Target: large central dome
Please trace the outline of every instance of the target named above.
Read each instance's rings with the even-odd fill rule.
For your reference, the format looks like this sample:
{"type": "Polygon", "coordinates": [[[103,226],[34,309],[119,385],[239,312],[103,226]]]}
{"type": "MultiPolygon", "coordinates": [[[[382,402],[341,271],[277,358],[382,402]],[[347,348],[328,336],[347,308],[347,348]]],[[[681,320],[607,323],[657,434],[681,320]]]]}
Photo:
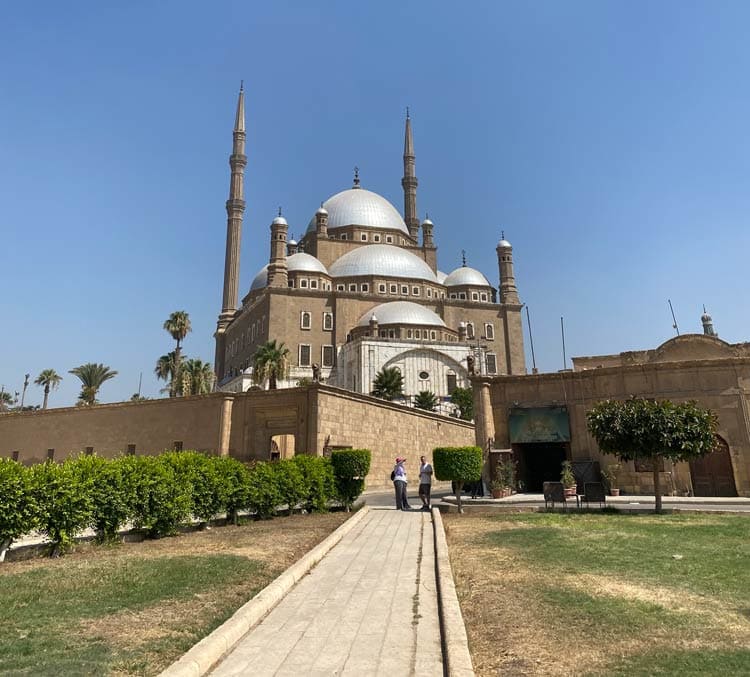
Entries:
{"type": "MultiPolygon", "coordinates": [[[[381,196],[373,192],[360,188],[352,188],[335,194],[322,204],[328,212],[328,229],[355,225],[388,230],[398,230],[409,235],[408,229],[402,217],[393,205],[381,196]]],[[[316,220],[313,215],[306,232],[314,232],[316,228],[316,220]]]]}
{"type": "Polygon", "coordinates": [[[392,245],[373,244],[360,246],[346,253],[329,266],[329,272],[332,277],[375,276],[418,279],[436,283],[436,277],[426,262],[407,250],[392,245]]]}

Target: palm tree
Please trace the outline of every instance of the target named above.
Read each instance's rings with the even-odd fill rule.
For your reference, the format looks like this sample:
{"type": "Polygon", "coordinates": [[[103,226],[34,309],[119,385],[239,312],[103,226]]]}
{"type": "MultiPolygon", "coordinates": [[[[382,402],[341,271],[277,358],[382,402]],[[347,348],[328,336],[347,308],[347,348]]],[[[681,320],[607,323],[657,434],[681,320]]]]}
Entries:
{"type": "Polygon", "coordinates": [[[158,379],[166,381],[169,385],[162,392],[168,391],[171,398],[176,394],[181,384],[176,382],[176,351],[172,351],[160,357],[157,361],[154,371],[158,379]]]}
{"type": "Polygon", "coordinates": [[[17,398],[16,398],[9,392],[2,390],[0,392],[0,411],[4,411],[8,410],[11,406],[15,404],[17,398]]]}
{"type": "Polygon", "coordinates": [[[432,391],[421,391],[414,397],[414,407],[429,411],[435,411],[438,404],[438,398],[432,391]]]}
{"type": "Polygon", "coordinates": [[[192,329],[188,313],[185,311],[174,311],[164,323],[163,327],[172,337],[176,342],[174,365],[174,376],[170,390],[170,397],[175,397],[177,389],[181,364],[181,343],[192,329]]]}
{"type": "Polygon", "coordinates": [[[95,404],[98,391],[104,382],[115,377],[119,373],[102,364],[92,363],[87,363],[68,371],[72,374],[75,375],[81,380],[82,386],[78,401],[79,405],[87,406],[95,404]]]}
{"type": "Polygon", "coordinates": [[[48,401],[48,397],[51,389],[57,389],[62,379],[62,377],[56,373],[55,369],[44,369],[33,382],[37,385],[44,387],[44,397],[42,409],[47,409],[48,401]]]}
{"type": "Polygon", "coordinates": [[[182,379],[182,393],[184,396],[210,393],[213,389],[214,381],[215,376],[211,364],[198,359],[189,359],[184,362],[181,369],[182,379]]]}
{"type": "Polygon", "coordinates": [[[390,401],[403,395],[403,376],[399,370],[395,367],[384,367],[376,376],[373,385],[373,390],[371,394],[376,397],[390,401]]]}
{"type": "Polygon", "coordinates": [[[269,390],[277,388],[277,379],[282,379],[288,376],[290,364],[289,351],[282,342],[277,345],[276,340],[271,340],[260,346],[254,355],[253,360],[253,379],[256,383],[262,385],[268,378],[269,384],[269,390]]]}

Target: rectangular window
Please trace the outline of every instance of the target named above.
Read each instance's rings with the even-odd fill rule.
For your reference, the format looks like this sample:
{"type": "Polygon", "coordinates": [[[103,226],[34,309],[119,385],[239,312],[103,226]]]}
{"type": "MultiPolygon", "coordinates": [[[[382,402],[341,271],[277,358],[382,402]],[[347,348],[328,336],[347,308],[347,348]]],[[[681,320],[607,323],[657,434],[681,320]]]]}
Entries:
{"type": "Polygon", "coordinates": [[[389,329],[388,332],[388,337],[392,339],[394,339],[396,338],[396,334],[394,329],[389,329]]]}
{"type": "Polygon", "coordinates": [[[404,285],[402,285],[401,288],[401,294],[403,295],[407,295],[409,294],[409,290],[408,286],[404,285]]]}
{"type": "Polygon", "coordinates": [[[398,286],[395,284],[391,284],[389,289],[391,294],[397,294],[398,292],[398,286]]]}
{"type": "Polygon", "coordinates": [[[300,278],[299,283],[300,288],[307,288],[308,284],[308,283],[307,279],[301,279],[300,278]]]}
{"type": "Polygon", "coordinates": [[[373,241],[375,242],[379,242],[381,241],[381,237],[379,234],[375,234],[374,236],[373,234],[373,241]]]}
{"type": "Polygon", "coordinates": [[[307,330],[311,329],[311,313],[307,311],[302,311],[300,314],[300,325],[301,329],[307,330]]]}
{"type": "Polygon", "coordinates": [[[333,367],[334,359],[334,347],[331,345],[324,345],[322,348],[322,358],[321,362],[323,367],[333,367]]]}
{"type": "Polygon", "coordinates": [[[347,235],[346,233],[342,233],[340,236],[341,241],[342,240],[346,240],[347,239],[347,235]]]}
{"type": "Polygon", "coordinates": [[[131,456],[136,454],[136,445],[134,444],[128,444],[126,454],[131,456]]]}
{"type": "Polygon", "coordinates": [[[459,295],[459,299],[464,300],[466,300],[466,293],[464,292],[460,292],[459,295]]]}
{"type": "Polygon", "coordinates": [[[435,330],[431,330],[430,333],[430,339],[434,341],[435,339],[436,341],[436,332],[435,330]]]}
{"type": "Polygon", "coordinates": [[[18,461],[19,459],[20,452],[18,450],[14,450],[13,452],[12,450],[12,460],[14,461],[18,461]]]}
{"type": "Polygon", "coordinates": [[[181,441],[174,441],[173,444],[173,450],[176,451],[182,451],[183,449],[183,442],[181,441]]]}
{"type": "Polygon", "coordinates": [[[496,374],[497,372],[496,355],[488,353],[486,356],[486,368],[488,374],[496,374]]]}
{"type": "Polygon", "coordinates": [[[365,283],[364,282],[361,286],[361,291],[365,293],[369,292],[369,284],[365,283]]]}
{"type": "Polygon", "coordinates": [[[457,299],[457,294],[453,293],[450,294],[450,299],[457,299]]]}
{"type": "Polygon", "coordinates": [[[482,292],[480,295],[481,301],[483,302],[487,302],[488,299],[487,294],[486,292],[482,292]]]}
{"type": "Polygon", "coordinates": [[[54,460],[54,456],[55,450],[54,448],[51,448],[47,450],[47,459],[50,460],[54,460]]]}
{"type": "Polygon", "coordinates": [[[357,285],[356,283],[353,283],[349,284],[349,291],[352,292],[356,292],[357,290],[357,285]]]}
{"type": "Polygon", "coordinates": [[[309,285],[311,289],[317,289],[318,287],[318,280],[312,279],[311,281],[310,279],[309,285]]]}
{"type": "Polygon", "coordinates": [[[470,322],[466,324],[467,334],[467,338],[470,339],[474,339],[475,337],[475,331],[474,324],[470,322]]]}
{"type": "Polygon", "coordinates": [[[293,288],[295,287],[295,283],[294,279],[289,278],[288,281],[288,286],[289,288],[293,288]]]}
{"type": "Polygon", "coordinates": [[[415,332],[415,338],[417,339],[421,339],[421,331],[420,329],[416,329],[415,332]]]}
{"type": "Polygon", "coordinates": [[[336,289],[338,291],[345,291],[345,285],[343,284],[337,284],[336,289]]]}
{"type": "Polygon", "coordinates": [[[94,451],[94,447],[92,446],[87,446],[85,449],[85,455],[93,455],[94,451]]]}
{"type": "Polygon", "coordinates": [[[387,338],[387,334],[386,330],[379,330],[379,336],[382,338],[387,338]]]}
{"type": "Polygon", "coordinates": [[[384,284],[380,284],[379,283],[378,288],[379,293],[384,294],[386,293],[386,285],[384,284]]]}
{"type": "Polygon", "coordinates": [[[393,243],[393,238],[391,235],[387,235],[386,238],[386,243],[393,243]]]}
{"type": "Polygon", "coordinates": [[[330,312],[323,312],[323,330],[329,331],[333,329],[333,314],[330,312]]]}
{"type": "Polygon", "coordinates": [[[366,233],[362,233],[361,236],[361,241],[367,241],[368,237],[366,233]]]}
{"type": "Polygon", "coordinates": [[[413,330],[409,329],[407,331],[407,337],[408,339],[412,339],[413,337],[413,330]]]}
{"type": "Polygon", "coordinates": [[[427,296],[428,298],[432,298],[432,290],[433,289],[429,288],[427,290],[427,296]]]}
{"type": "Polygon", "coordinates": [[[472,292],[472,300],[474,301],[478,301],[479,299],[479,297],[478,292],[472,292]]]}
{"type": "Polygon", "coordinates": [[[303,366],[308,367],[311,363],[311,346],[308,344],[299,344],[299,366],[303,366]]]}
{"type": "Polygon", "coordinates": [[[493,324],[489,323],[485,323],[485,338],[489,340],[493,340],[494,338],[494,328],[493,324]]]}
{"type": "Polygon", "coordinates": [[[450,395],[456,390],[457,386],[457,379],[456,374],[450,372],[447,376],[447,390],[450,395]]]}
{"type": "Polygon", "coordinates": [[[412,295],[417,296],[421,295],[420,294],[420,288],[417,286],[413,286],[412,289],[412,295]]]}

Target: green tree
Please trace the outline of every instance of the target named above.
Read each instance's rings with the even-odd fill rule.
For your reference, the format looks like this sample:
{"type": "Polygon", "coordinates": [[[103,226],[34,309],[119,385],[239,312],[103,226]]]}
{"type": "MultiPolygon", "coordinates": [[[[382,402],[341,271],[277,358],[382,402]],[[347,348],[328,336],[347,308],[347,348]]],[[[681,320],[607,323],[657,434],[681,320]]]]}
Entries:
{"type": "Polygon", "coordinates": [[[177,358],[176,351],[170,351],[170,352],[158,358],[154,371],[157,379],[167,381],[167,387],[160,392],[169,392],[170,397],[174,396],[180,385],[176,383],[177,364],[176,362],[177,358]]]}
{"type": "Polygon", "coordinates": [[[348,513],[356,499],[360,496],[365,486],[365,479],[369,471],[371,463],[371,451],[366,449],[347,449],[332,451],[331,462],[335,479],[338,497],[344,505],[348,513]]]}
{"type": "Polygon", "coordinates": [[[177,395],[177,389],[181,383],[180,373],[181,369],[181,343],[192,329],[188,313],[185,311],[174,311],[164,323],[163,327],[172,337],[176,341],[176,345],[174,353],[174,377],[171,382],[170,398],[177,395]]]}
{"type": "Polygon", "coordinates": [[[471,388],[463,388],[457,387],[451,394],[451,402],[459,408],[459,419],[470,421],[474,419],[474,411],[473,394],[471,388]]]}
{"type": "Polygon", "coordinates": [[[97,394],[103,383],[115,377],[119,373],[100,363],[87,363],[68,371],[80,379],[82,386],[78,401],[78,405],[89,406],[95,404],[97,394]]]}
{"type": "Polygon", "coordinates": [[[263,385],[267,379],[269,383],[268,390],[277,389],[277,380],[286,378],[289,372],[290,364],[290,354],[283,342],[277,344],[276,340],[271,340],[261,345],[253,356],[253,379],[256,384],[263,385]]]}
{"type": "Polygon", "coordinates": [[[199,359],[189,359],[182,364],[181,373],[182,380],[181,387],[181,391],[184,396],[206,394],[212,392],[214,385],[215,376],[211,365],[199,359]]]}
{"type": "Polygon", "coordinates": [[[1,390],[0,393],[0,411],[6,411],[16,403],[17,398],[7,391],[1,390]]]}
{"type": "Polygon", "coordinates": [[[469,446],[465,447],[454,447],[434,448],[433,453],[433,463],[436,479],[443,481],[452,481],[457,502],[459,513],[463,513],[461,494],[464,483],[477,481],[481,479],[483,460],[482,448],[476,446],[469,446]]]}
{"type": "Polygon", "coordinates": [[[660,513],[662,509],[662,500],[659,471],[661,459],[668,459],[674,462],[685,461],[708,454],[715,449],[717,420],[714,413],[699,406],[694,402],[674,403],[668,400],[659,401],[651,399],[634,398],[626,401],[607,400],[597,403],[587,414],[587,427],[603,453],[615,455],[624,462],[644,457],[653,463],[653,477],[655,496],[655,512],[660,513]]]}
{"type": "Polygon", "coordinates": [[[414,407],[429,411],[435,411],[439,402],[438,398],[432,391],[421,391],[414,397],[414,407]]]}
{"type": "Polygon", "coordinates": [[[394,367],[384,367],[381,371],[377,373],[373,383],[373,390],[371,394],[378,398],[390,401],[403,396],[403,376],[398,368],[394,367]]]}
{"type": "Polygon", "coordinates": [[[24,466],[17,462],[7,458],[0,458],[0,562],[4,561],[6,551],[13,541],[33,529],[35,508],[32,496],[30,478],[30,471],[24,466]]]}
{"type": "Polygon", "coordinates": [[[53,369],[44,369],[33,382],[37,385],[44,387],[44,398],[42,408],[47,410],[49,391],[57,389],[63,378],[53,369]]]}

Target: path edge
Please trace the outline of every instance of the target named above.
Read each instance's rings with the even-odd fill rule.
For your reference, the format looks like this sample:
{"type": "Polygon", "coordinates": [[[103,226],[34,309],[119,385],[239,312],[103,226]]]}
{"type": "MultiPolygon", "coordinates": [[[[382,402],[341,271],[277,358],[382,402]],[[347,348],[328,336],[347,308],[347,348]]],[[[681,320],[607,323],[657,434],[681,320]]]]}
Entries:
{"type": "Polygon", "coordinates": [[[439,617],[443,652],[444,674],[448,677],[474,677],[474,671],[469,650],[465,625],[457,595],[448,553],[448,548],[441,513],[437,507],[432,507],[435,553],[435,563],[437,584],[439,617]]]}
{"type": "Polygon", "coordinates": [[[275,607],[300,579],[304,576],[348,533],[362,520],[369,510],[365,505],[316,546],[288,568],[255,596],[236,611],[230,618],[208,635],[199,641],[176,661],[160,673],[159,677],[201,677],[206,674],[269,612],[275,607]]]}

